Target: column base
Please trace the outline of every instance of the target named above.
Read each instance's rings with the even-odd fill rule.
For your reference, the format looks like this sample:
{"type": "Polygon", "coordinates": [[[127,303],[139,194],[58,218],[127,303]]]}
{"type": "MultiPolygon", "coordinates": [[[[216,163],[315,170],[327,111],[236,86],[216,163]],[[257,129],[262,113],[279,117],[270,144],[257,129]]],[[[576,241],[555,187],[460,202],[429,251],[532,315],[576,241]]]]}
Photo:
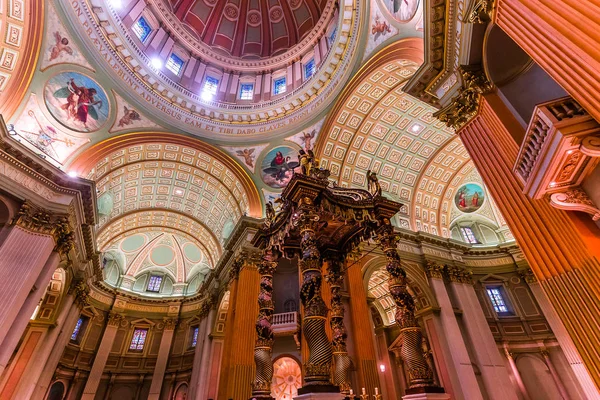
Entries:
{"type": "Polygon", "coordinates": [[[322,393],[316,392],[310,393],[300,394],[300,388],[299,391],[299,395],[293,398],[295,400],[342,400],[344,397],[344,395],[340,393],[328,392],[320,392],[322,393]]]}
{"type": "Polygon", "coordinates": [[[304,395],[313,394],[336,394],[338,395],[337,399],[341,398],[340,390],[338,386],[330,385],[306,385],[303,387],[298,389],[298,396],[304,395]]]}

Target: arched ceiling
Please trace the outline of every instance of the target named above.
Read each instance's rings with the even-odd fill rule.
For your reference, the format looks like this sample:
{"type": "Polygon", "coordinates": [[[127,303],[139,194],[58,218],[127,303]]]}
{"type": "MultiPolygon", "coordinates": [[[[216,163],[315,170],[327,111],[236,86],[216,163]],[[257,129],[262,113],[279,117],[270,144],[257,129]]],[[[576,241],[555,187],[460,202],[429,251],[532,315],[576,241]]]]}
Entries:
{"type": "Polygon", "coordinates": [[[164,134],[157,135],[143,134],[111,139],[89,149],[78,157],[71,167],[80,174],[96,181],[99,203],[98,243],[101,250],[107,250],[117,243],[141,232],[167,231],[195,242],[197,247],[202,251],[208,265],[214,266],[220,257],[224,240],[224,227],[236,223],[242,215],[262,216],[262,208],[256,187],[235,161],[214,148],[202,142],[174,135],[164,134]]]}
{"type": "Polygon", "coordinates": [[[260,58],[272,56],[286,51],[300,42],[317,24],[328,0],[239,0],[235,1],[199,0],[172,0],[173,10],[176,16],[189,27],[202,42],[214,49],[218,49],[231,56],[242,58],[260,58]]]}

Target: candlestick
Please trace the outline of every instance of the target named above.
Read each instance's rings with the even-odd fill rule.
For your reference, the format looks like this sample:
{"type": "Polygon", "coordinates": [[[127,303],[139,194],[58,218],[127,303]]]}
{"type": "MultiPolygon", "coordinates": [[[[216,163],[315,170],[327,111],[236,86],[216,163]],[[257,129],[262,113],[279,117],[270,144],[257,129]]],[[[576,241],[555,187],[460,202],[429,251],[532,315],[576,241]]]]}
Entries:
{"type": "Polygon", "coordinates": [[[364,387],[362,389],[362,393],[363,395],[366,394],[366,391],[364,387]]]}

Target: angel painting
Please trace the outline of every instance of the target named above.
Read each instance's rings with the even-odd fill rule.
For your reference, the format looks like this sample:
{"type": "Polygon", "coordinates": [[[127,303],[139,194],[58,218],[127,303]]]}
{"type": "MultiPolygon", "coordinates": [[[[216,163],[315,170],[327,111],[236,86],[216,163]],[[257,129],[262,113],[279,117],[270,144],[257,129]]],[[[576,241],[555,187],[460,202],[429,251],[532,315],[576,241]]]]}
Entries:
{"type": "Polygon", "coordinates": [[[62,52],[64,52],[70,55],[73,55],[73,50],[69,45],[69,41],[66,37],[62,37],[60,33],[57,30],[54,34],[55,44],[51,47],[50,51],[50,55],[49,62],[59,57],[62,52]]]}
{"type": "Polygon", "coordinates": [[[246,149],[236,151],[236,154],[244,159],[246,165],[251,168],[254,168],[254,161],[255,157],[254,153],[255,149],[254,148],[250,148],[250,149],[246,148],[246,149]]]}
{"type": "Polygon", "coordinates": [[[48,109],[55,118],[64,125],[72,129],[83,132],[87,132],[98,129],[108,118],[108,100],[103,90],[91,79],[81,74],[73,72],[66,72],[55,76],[48,81],[45,92],[45,98],[48,109]]]}
{"type": "Polygon", "coordinates": [[[133,109],[129,109],[125,106],[123,106],[124,112],[124,116],[119,119],[118,123],[118,127],[122,127],[130,125],[135,121],[141,121],[141,117],[139,113],[133,109]]]}
{"type": "Polygon", "coordinates": [[[304,145],[304,150],[307,151],[312,150],[312,140],[315,138],[316,134],[316,130],[314,129],[310,132],[302,132],[300,138],[302,141],[304,145]]]}

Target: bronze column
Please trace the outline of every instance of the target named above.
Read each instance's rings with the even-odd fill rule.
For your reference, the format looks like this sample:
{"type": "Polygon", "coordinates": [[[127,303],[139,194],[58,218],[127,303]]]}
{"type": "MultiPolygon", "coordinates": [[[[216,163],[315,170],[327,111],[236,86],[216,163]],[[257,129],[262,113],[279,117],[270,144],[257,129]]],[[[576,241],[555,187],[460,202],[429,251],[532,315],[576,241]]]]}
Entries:
{"type": "Polygon", "coordinates": [[[317,212],[312,200],[306,196],[299,203],[296,222],[299,228],[301,240],[301,254],[299,265],[302,276],[302,283],[300,293],[301,300],[304,307],[304,314],[302,330],[307,342],[309,350],[309,356],[304,365],[305,375],[304,379],[305,385],[299,390],[299,394],[309,393],[318,391],[329,392],[337,390],[330,382],[330,374],[332,355],[332,348],[325,330],[326,317],[328,311],[321,294],[322,273],[321,275],[322,260],[317,245],[316,231],[319,226],[320,217],[317,212]]]}
{"type": "Polygon", "coordinates": [[[339,386],[341,393],[349,394],[350,386],[348,372],[351,365],[351,361],[348,355],[346,345],[347,333],[344,324],[344,316],[345,310],[342,301],[342,296],[341,292],[344,276],[342,261],[336,258],[328,259],[328,269],[325,278],[330,285],[331,297],[331,309],[330,324],[332,332],[332,341],[334,368],[333,373],[333,381],[334,385],[339,386]]]}
{"type": "Polygon", "coordinates": [[[265,250],[263,258],[258,267],[258,271],[260,275],[260,290],[258,298],[259,310],[256,326],[257,337],[254,352],[254,359],[256,367],[256,373],[254,381],[252,385],[252,399],[272,399],[271,394],[271,385],[273,373],[273,366],[271,358],[273,343],[273,330],[271,324],[274,307],[272,299],[273,286],[272,282],[273,274],[277,266],[277,258],[271,250],[265,250]]]}
{"type": "Polygon", "coordinates": [[[423,354],[422,347],[422,336],[421,329],[417,323],[415,316],[415,307],[414,300],[407,289],[407,278],[406,271],[402,268],[397,248],[398,239],[389,221],[385,220],[384,224],[379,230],[378,234],[379,244],[387,258],[386,270],[389,274],[388,282],[390,293],[396,305],[395,319],[400,328],[400,333],[403,337],[403,343],[401,351],[401,356],[407,368],[409,376],[409,387],[405,393],[410,394],[429,392],[434,393],[444,393],[443,388],[436,386],[433,379],[433,374],[423,354]]]}

